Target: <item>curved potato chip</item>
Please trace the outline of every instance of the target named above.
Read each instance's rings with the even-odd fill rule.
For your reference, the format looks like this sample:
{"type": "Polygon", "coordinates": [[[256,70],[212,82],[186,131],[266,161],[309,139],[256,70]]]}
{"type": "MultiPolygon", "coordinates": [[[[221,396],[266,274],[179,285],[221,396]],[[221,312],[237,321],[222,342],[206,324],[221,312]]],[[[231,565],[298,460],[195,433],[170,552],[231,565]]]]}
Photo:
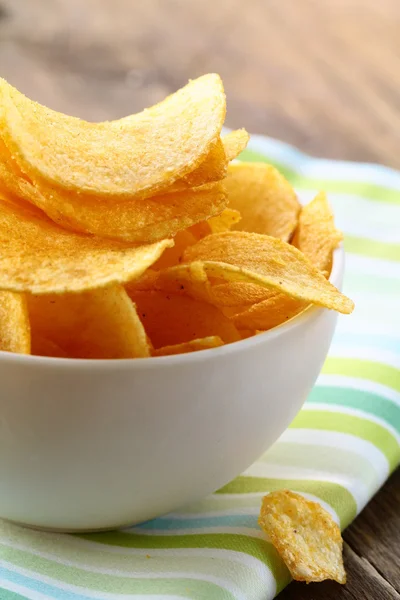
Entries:
{"type": "Polygon", "coordinates": [[[252,233],[234,231],[207,236],[186,250],[182,259],[187,263],[200,261],[208,276],[213,276],[235,281],[245,281],[258,284],[284,293],[294,298],[335,310],[344,313],[351,313],[354,307],[353,302],[337,290],[305,257],[298,249],[274,237],[252,233]]]}
{"type": "Polygon", "coordinates": [[[227,202],[224,187],[220,183],[206,185],[202,187],[181,192],[141,199],[119,200],[111,202],[103,198],[93,198],[87,195],[72,194],[42,187],[41,191],[27,179],[13,176],[5,165],[0,163],[0,184],[12,194],[40,208],[55,222],[70,230],[135,243],[147,243],[174,236],[179,231],[219,213],[225,208],[227,202]]]}
{"type": "Polygon", "coordinates": [[[164,250],[174,244],[171,240],[164,240],[151,245],[132,247],[120,242],[114,242],[73,233],[59,227],[31,206],[22,207],[0,197],[0,289],[40,294],[82,291],[106,286],[115,283],[124,283],[139,276],[160,257],[164,250]]]}
{"type": "Polygon", "coordinates": [[[263,163],[238,163],[229,165],[225,185],[228,195],[229,207],[238,210],[242,217],[241,222],[234,226],[235,230],[266,234],[288,241],[296,227],[300,206],[295,193],[290,184],[274,167],[263,163]]]}
{"type": "Polygon", "coordinates": [[[109,359],[148,357],[150,353],[145,331],[132,302],[122,286],[116,285],[103,289],[72,294],[52,294],[40,296],[27,295],[28,306],[33,341],[37,337],[50,341],[70,358],[109,359]]]}
{"type": "Polygon", "coordinates": [[[188,297],[166,292],[157,291],[133,292],[129,291],[129,295],[137,307],[138,314],[155,349],[187,342],[199,338],[218,336],[226,343],[236,341],[240,338],[234,325],[216,308],[206,303],[196,301],[188,297]]]}
{"type": "Polygon", "coordinates": [[[223,340],[218,336],[209,336],[209,337],[197,339],[184,343],[174,345],[170,346],[166,346],[152,352],[152,356],[165,356],[181,354],[194,352],[209,349],[215,348],[224,345],[223,340]]]}
{"type": "Polygon", "coordinates": [[[35,334],[32,340],[32,344],[31,353],[32,355],[48,357],[61,358],[68,358],[68,354],[53,341],[35,334]]]}
{"type": "Polygon", "coordinates": [[[335,227],[333,214],[328,202],[325,192],[320,192],[313,200],[302,208],[299,217],[299,221],[292,242],[312,263],[328,277],[331,271],[333,252],[336,249],[343,238],[343,234],[335,227]]]}
{"type": "Polygon", "coordinates": [[[317,503],[306,499],[302,496],[287,490],[281,490],[270,493],[263,498],[259,521],[260,526],[268,536],[288,568],[293,578],[298,581],[317,582],[332,579],[342,584],[346,583],[346,575],[343,563],[343,542],[339,527],[333,520],[330,514],[317,503]]]}
{"type": "Polygon", "coordinates": [[[218,139],[226,113],[226,102],[221,78],[215,74],[208,74],[194,80],[158,104],[139,113],[114,122],[90,123],[53,111],[30,100],[2,79],[0,85],[2,104],[1,126],[3,139],[23,171],[35,180],[39,179],[67,190],[124,198],[154,195],[194,170],[203,162],[218,139]]]}
{"type": "Polygon", "coordinates": [[[6,291],[0,291],[0,351],[4,351],[25,354],[30,354],[31,350],[31,340],[29,319],[25,295],[6,291]]]}
{"type": "Polygon", "coordinates": [[[224,148],[226,159],[229,162],[237,157],[246,147],[249,141],[250,137],[248,133],[245,129],[238,129],[240,130],[235,130],[225,135],[222,139],[222,143],[224,148]]]}

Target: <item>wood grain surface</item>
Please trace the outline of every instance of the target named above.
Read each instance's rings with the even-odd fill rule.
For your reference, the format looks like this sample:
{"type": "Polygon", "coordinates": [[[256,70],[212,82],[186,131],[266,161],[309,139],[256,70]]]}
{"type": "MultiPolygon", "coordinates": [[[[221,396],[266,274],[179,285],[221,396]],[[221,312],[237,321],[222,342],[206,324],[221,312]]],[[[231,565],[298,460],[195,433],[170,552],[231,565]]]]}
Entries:
{"type": "MultiPolygon", "coordinates": [[[[32,97],[54,108],[92,120],[121,117],[154,103],[192,78],[209,71],[219,72],[224,79],[228,100],[227,124],[285,140],[312,154],[327,157],[377,162],[400,168],[400,0],[0,0],[0,74],[32,97]]],[[[345,534],[346,546],[345,557],[350,580],[344,588],[330,583],[314,585],[292,584],[279,596],[280,600],[400,600],[400,476],[397,472],[345,534]]]]}

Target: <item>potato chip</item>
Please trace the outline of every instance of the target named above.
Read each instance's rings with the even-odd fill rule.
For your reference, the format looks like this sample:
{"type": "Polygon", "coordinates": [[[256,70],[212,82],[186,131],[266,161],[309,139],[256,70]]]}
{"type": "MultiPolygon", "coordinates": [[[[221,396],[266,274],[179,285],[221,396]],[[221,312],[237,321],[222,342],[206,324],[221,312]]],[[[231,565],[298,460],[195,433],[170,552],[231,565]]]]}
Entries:
{"type": "Polygon", "coordinates": [[[298,581],[319,582],[328,579],[334,580],[341,584],[346,583],[346,575],[343,563],[343,542],[339,527],[333,520],[330,514],[317,503],[307,500],[302,496],[287,490],[280,490],[269,494],[263,498],[259,520],[259,524],[268,536],[288,568],[293,578],[298,581]]]}
{"type": "Polygon", "coordinates": [[[236,341],[240,338],[234,325],[216,308],[206,303],[194,300],[186,296],[160,291],[129,291],[129,295],[137,307],[138,314],[155,349],[183,343],[200,338],[212,336],[218,336],[226,343],[236,341]]]}
{"type": "MultiPolygon", "coordinates": [[[[314,200],[304,207],[300,214],[298,226],[292,243],[301,250],[310,261],[328,277],[331,270],[333,252],[343,238],[342,234],[335,228],[333,216],[325,194],[322,192],[316,196],[314,200]]],[[[307,308],[307,303],[292,299],[282,294],[275,294],[236,315],[233,320],[238,328],[249,327],[266,330],[284,323],[307,308]]]]}
{"type": "Polygon", "coordinates": [[[33,204],[45,212],[53,221],[70,230],[135,243],[145,243],[175,236],[179,231],[187,228],[194,224],[219,214],[227,205],[226,192],[220,183],[211,184],[181,192],[162,195],[144,199],[116,200],[112,202],[106,199],[62,192],[54,188],[42,186],[41,190],[25,178],[15,176],[0,162],[0,185],[13,195],[33,204]]]}
{"type": "Polygon", "coordinates": [[[0,291],[0,351],[4,351],[25,354],[30,354],[31,348],[30,326],[25,295],[6,291],[0,291]]]}
{"type": "Polygon", "coordinates": [[[13,203],[6,199],[0,197],[0,289],[38,294],[82,291],[106,286],[115,283],[123,283],[139,276],[160,257],[164,250],[174,244],[171,240],[164,240],[151,245],[132,247],[120,242],[114,242],[72,233],[57,226],[33,207],[23,207],[13,203]]]}
{"type": "Polygon", "coordinates": [[[224,343],[219,336],[209,336],[209,337],[198,339],[193,340],[188,342],[160,348],[157,350],[153,350],[152,356],[165,356],[189,353],[207,349],[210,349],[222,346],[224,343]]]}
{"type": "Polygon", "coordinates": [[[32,340],[32,344],[31,353],[32,355],[48,357],[59,358],[68,358],[68,354],[53,341],[35,334],[34,338],[32,340]]]}
{"type": "Polygon", "coordinates": [[[251,328],[265,331],[286,322],[307,308],[309,304],[292,298],[278,292],[273,292],[267,299],[252,305],[232,316],[233,321],[239,329],[245,328],[251,328]]]}
{"type": "Polygon", "coordinates": [[[328,202],[325,192],[320,192],[313,200],[302,208],[299,217],[299,221],[292,242],[298,249],[302,251],[311,262],[328,277],[331,271],[333,252],[337,247],[343,238],[343,234],[335,227],[333,214],[328,202]]]}
{"type": "Polygon", "coordinates": [[[55,112],[28,99],[2,79],[0,86],[0,92],[2,101],[1,132],[3,139],[23,171],[36,181],[42,180],[63,189],[76,192],[124,198],[151,196],[166,189],[178,179],[192,172],[203,162],[218,139],[225,116],[226,102],[222,82],[217,74],[209,74],[196,79],[158,104],[139,113],[114,122],[90,123],[55,112]]]}
{"type": "Polygon", "coordinates": [[[294,298],[335,310],[344,313],[351,313],[354,307],[353,302],[337,290],[304,256],[299,250],[279,239],[269,236],[252,233],[232,231],[208,236],[186,250],[182,259],[187,263],[196,262],[201,263],[208,276],[218,277],[235,281],[244,281],[261,285],[284,293],[294,298]]]}
{"type": "Polygon", "coordinates": [[[237,157],[246,147],[250,138],[248,132],[244,129],[240,129],[231,132],[225,135],[222,139],[222,143],[224,148],[226,159],[229,162],[237,157]]]}
{"type": "Polygon", "coordinates": [[[227,178],[225,182],[230,208],[238,210],[243,218],[234,228],[236,230],[270,235],[286,241],[290,239],[296,227],[300,206],[295,193],[291,186],[281,174],[272,166],[262,163],[239,163],[229,165],[227,178]]]}
{"type": "Polygon", "coordinates": [[[150,355],[145,331],[132,302],[122,286],[115,285],[104,289],[88,291],[78,294],[53,294],[38,296],[28,294],[27,299],[33,340],[37,337],[50,341],[63,351],[69,358],[106,359],[146,357],[150,355]]]}

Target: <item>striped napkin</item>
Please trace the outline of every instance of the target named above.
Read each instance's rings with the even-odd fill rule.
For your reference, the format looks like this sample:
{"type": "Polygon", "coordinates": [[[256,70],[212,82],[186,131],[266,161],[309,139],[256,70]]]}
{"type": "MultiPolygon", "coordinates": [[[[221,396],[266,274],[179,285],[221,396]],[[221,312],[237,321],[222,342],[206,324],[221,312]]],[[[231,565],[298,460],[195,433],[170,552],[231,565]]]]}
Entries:
{"type": "Polygon", "coordinates": [[[381,166],[330,161],[311,158],[282,143],[254,135],[249,148],[243,155],[243,160],[267,161],[277,166],[306,198],[311,198],[316,190],[326,190],[334,209],[338,226],[344,231],[347,262],[344,292],[357,303],[353,316],[340,318],[331,350],[317,384],[303,409],[277,443],[241,476],[211,496],[185,510],[118,532],[75,536],[39,533],[0,522],[0,600],[30,599],[35,600],[125,600],[139,598],[150,600],[271,600],[290,580],[287,570],[256,524],[262,495],[279,487],[290,488],[318,501],[331,512],[343,528],[352,521],[400,462],[400,173],[381,166]]]}

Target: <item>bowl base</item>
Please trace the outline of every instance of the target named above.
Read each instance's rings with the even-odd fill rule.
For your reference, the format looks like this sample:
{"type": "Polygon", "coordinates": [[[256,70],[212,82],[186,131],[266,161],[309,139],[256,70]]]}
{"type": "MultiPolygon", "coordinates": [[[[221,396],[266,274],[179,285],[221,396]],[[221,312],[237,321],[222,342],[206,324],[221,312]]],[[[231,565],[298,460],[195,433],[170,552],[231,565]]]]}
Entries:
{"type": "MultiPolygon", "coordinates": [[[[82,534],[101,533],[113,531],[123,528],[122,526],[118,527],[92,528],[63,528],[39,526],[11,520],[3,519],[6,522],[35,531],[47,533],[75,534],[82,534]]],[[[132,525],[126,525],[125,528],[126,528],[132,525]]]]}

